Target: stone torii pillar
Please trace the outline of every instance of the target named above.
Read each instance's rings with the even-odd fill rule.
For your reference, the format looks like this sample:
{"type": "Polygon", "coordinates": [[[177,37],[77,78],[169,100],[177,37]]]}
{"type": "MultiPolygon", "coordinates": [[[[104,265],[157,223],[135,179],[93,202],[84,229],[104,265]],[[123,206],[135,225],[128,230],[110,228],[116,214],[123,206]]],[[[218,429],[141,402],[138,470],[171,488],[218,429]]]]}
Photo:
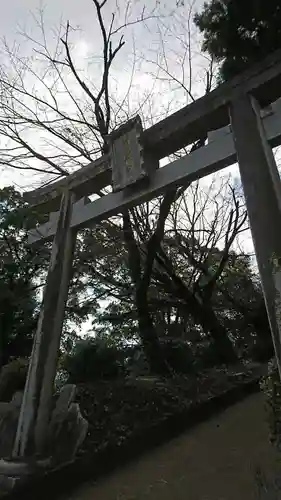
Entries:
{"type": "Polygon", "coordinates": [[[66,190],[62,195],[56,233],[53,241],[52,250],[45,288],[35,336],[23,398],[13,453],[13,457],[22,457],[35,449],[40,453],[44,447],[44,439],[49,421],[53,395],[53,387],[57,364],[61,334],[71,274],[73,256],[76,238],[76,231],[70,228],[71,215],[74,197],[70,191],[66,190]]]}
{"type": "MultiPolygon", "coordinates": [[[[72,274],[72,264],[77,232],[76,228],[71,227],[73,207],[79,211],[79,204],[84,205],[87,199],[83,198],[76,203],[76,195],[66,186],[62,192],[60,208],[52,248],[51,258],[36,333],[34,339],[33,346],[16,435],[13,453],[14,458],[36,453],[40,455],[44,453],[52,409],[54,382],[57,366],[61,335],[69,286],[72,274]]],[[[139,138],[143,129],[139,116],[129,121],[109,137],[110,151],[110,162],[112,174],[113,188],[116,191],[131,187],[138,186],[138,182],[148,178],[152,163],[148,161],[144,165],[144,156],[139,138]]],[[[51,213],[49,221],[54,222],[54,218],[51,213]]]]}
{"type": "Polygon", "coordinates": [[[258,103],[250,94],[244,94],[233,100],[230,106],[230,113],[231,123],[238,159],[240,172],[257,260],[273,341],[279,373],[281,378],[281,182],[273,152],[267,140],[261,116],[261,111],[258,103]]]}

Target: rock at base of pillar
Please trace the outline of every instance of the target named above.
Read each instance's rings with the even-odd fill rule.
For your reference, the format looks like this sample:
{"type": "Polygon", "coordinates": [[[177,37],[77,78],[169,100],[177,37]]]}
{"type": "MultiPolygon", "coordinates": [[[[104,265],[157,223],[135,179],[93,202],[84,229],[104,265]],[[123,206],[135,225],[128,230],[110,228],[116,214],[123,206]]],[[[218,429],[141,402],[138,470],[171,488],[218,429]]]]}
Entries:
{"type": "Polygon", "coordinates": [[[12,398],[10,402],[0,402],[0,458],[8,458],[12,456],[13,447],[16,434],[22,399],[22,392],[16,392],[12,398]]]}
{"type": "Polygon", "coordinates": [[[71,384],[67,384],[61,390],[59,394],[54,400],[54,405],[48,429],[46,444],[46,448],[44,454],[41,458],[36,458],[36,450],[33,457],[20,457],[16,459],[11,459],[13,447],[19,416],[22,397],[22,393],[15,393],[10,403],[0,403],[0,496],[5,493],[14,489],[21,485],[27,481],[32,481],[32,477],[48,471],[73,460],[86,437],[88,430],[88,422],[82,415],[78,404],[74,402],[76,394],[76,386],[71,384]]]}
{"type": "Polygon", "coordinates": [[[32,458],[16,460],[12,459],[4,459],[0,458],[0,498],[7,493],[26,484],[30,481],[32,481],[32,477],[38,476],[38,474],[43,473],[50,469],[51,463],[51,459],[49,458],[42,460],[37,460],[32,458]]]}
{"type": "Polygon", "coordinates": [[[0,497],[10,492],[15,488],[18,483],[18,478],[5,476],[4,475],[0,475],[0,497]]]}
{"type": "Polygon", "coordinates": [[[48,430],[48,442],[47,454],[52,457],[55,463],[59,464],[73,460],[78,450],[87,436],[88,428],[88,422],[82,415],[78,404],[74,402],[76,394],[76,386],[72,384],[66,384],[61,390],[54,409],[52,413],[51,419],[48,430]]]}

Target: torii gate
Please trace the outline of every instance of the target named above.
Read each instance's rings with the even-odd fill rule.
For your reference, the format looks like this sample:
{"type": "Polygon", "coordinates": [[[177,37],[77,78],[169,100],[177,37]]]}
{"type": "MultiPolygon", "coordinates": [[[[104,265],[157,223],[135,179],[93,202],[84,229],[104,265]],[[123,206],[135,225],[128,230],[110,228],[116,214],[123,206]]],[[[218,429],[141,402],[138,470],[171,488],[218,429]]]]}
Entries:
{"type": "Polygon", "coordinates": [[[26,383],[14,450],[14,457],[25,457],[28,438],[33,431],[38,452],[42,449],[49,420],[54,378],[56,373],[58,353],[77,231],[155,197],[171,187],[180,186],[231,165],[238,159],[240,171],[266,304],[279,370],[281,357],[279,328],[281,324],[280,276],[281,270],[281,184],[271,147],[281,144],[281,102],[276,100],[281,97],[281,51],[277,51],[259,64],[148,129],[143,132],[139,118],[131,120],[111,136],[111,151],[68,177],[45,188],[38,189],[27,194],[26,200],[46,213],[50,213],[49,221],[30,233],[30,244],[44,238],[53,238],[51,260],[26,383]],[[159,160],[203,137],[208,137],[208,143],[196,151],[159,169],[159,160]],[[93,202],[86,197],[113,183],[113,192],[93,202]]]}

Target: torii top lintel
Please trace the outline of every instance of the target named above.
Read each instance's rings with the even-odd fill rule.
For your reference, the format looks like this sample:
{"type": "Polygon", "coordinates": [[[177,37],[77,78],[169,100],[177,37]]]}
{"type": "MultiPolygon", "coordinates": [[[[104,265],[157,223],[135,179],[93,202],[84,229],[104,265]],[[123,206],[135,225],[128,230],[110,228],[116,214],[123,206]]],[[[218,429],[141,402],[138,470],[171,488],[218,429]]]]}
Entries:
{"type": "MultiPolygon", "coordinates": [[[[281,97],[281,49],[280,49],[231,80],[221,85],[211,92],[179,110],[151,127],[141,132],[140,141],[143,149],[148,157],[152,158],[156,161],[190,144],[196,140],[206,136],[209,131],[223,127],[229,123],[228,104],[241,94],[250,93],[256,97],[262,107],[270,104],[281,97]]],[[[59,207],[62,190],[67,188],[73,191],[79,197],[88,196],[99,191],[112,182],[112,175],[110,161],[110,155],[103,156],[78,170],[69,176],[45,187],[25,193],[25,199],[33,205],[40,206],[44,212],[56,211],[59,207]]]]}

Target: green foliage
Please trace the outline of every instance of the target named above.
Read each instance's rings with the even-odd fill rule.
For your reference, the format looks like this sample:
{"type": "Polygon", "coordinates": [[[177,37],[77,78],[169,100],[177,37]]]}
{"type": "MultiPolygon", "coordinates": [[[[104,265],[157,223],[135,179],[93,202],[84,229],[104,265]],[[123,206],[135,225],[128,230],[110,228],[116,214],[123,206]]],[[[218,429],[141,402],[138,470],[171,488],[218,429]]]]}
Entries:
{"type": "Polygon", "coordinates": [[[122,357],[118,349],[104,340],[98,339],[86,338],[77,342],[71,353],[65,355],[64,359],[61,364],[62,368],[69,374],[69,382],[73,383],[90,382],[103,379],[114,379],[121,375],[123,370],[122,363],[122,357]]]}
{"type": "MultiPolygon", "coordinates": [[[[31,352],[33,335],[36,327],[41,298],[39,294],[44,284],[49,262],[50,252],[50,243],[45,243],[40,245],[30,246],[27,240],[27,232],[30,228],[34,228],[38,222],[43,222],[44,217],[38,214],[24,202],[23,196],[12,187],[6,187],[0,191],[0,333],[0,367],[14,357],[28,357],[31,352]]],[[[79,270],[79,262],[83,262],[82,254],[84,249],[81,238],[78,242],[74,265],[74,276],[70,286],[69,299],[67,304],[62,341],[62,347],[66,350],[75,339],[73,332],[73,323],[78,327],[97,304],[94,299],[83,301],[85,289],[87,289],[87,283],[84,277],[84,269],[79,270]]]]}
{"type": "Polygon", "coordinates": [[[257,338],[249,350],[248,353],[249,356],[253,361],[263,363],[267,361],[274,355],[274,351],[273,344],[272,340],[267,339],[257,338]]]}
{"type": "Polygon", "coordinates": [[[268,361],[273,356],[273,346],[269,324],[261,287],[258,275],[253,270],[251,259],[246,255],[238,255],[231,251],[227,262],[221,275],[217,282],[213,295],[213,303],[215,311],[225,326],[230,332],[240,356],[247,357],[260,362],[268,361]]]}
{"type": "Polygon", "coordinates": [[[258,498],[261,500],[279,500],[281,491],[281,477],[277,477],[273,479],[268,477],[266,473],[259,467],[257,467],[255,472],[255,476],[258,498]]]}
{"type": "MultiPolygon", "coordinates": [[[[160,341],[161,349],[165,359],[174,374],[187,374],[193,372],[195,358],[191,348],[188,342],[179,339],[167,338],[161,338],[160,341]]],[[[126,359],[125,366],[128,372],[135,375],[144,375],[150,373],[150,369],[143,349],[141,345],[138,344],[130,347],[124,347],[123,350],[126,359]]]]}
{"type": "Polygon", "coordinates": [[[22,391],[24,388],[28,367],[28,361],[25,359],[20,359],[20,358],[12,361],[6,365],[1,368],[0,375],[0,401],[10,401],[14,393],[18,391],[22,391]]]}
{"type": "Polygon", "coordinates": [[[125,349],[125,362],[126,374],[135,377],[146,375],[150,375],[150,368],[147,360],[144,353],[143,349],[139,346],[132,346],[134,347],[129,347],[125,349]]]}
{"type": "Polygon", "coordinates": [[[195,361],[194,362],[194,369],[199,372],[203,370],[218,366],[224,364],[224,359],[221,359],[217,352],[216,345],[211,341],[202,341],[196,345],[193,349],[193,353],[195,361]]]}
{"type": "MultiPolygon", "coordinates": [[[[134,289],[131,284],[120,229],[116,226],[98,226],[95,231],[87,230],[79,234],[75,253],[73,277],[70,288],[61,347],[64,352],[70,352],[77,341],[75,330],[92,313],[93,329],[100,340],[100,346],[112,341],[119,348],[101,349],[91,348],[99,358],[98,370],[92,372],[91,362],[83,368],[86,377],[109,377],[108,372],[115,376],[124,363],[120,356],[125,354],[123,348],[128,342],[139,340],[136,309],[134,303],[134,289]],[[105,368],[106,362],[110,368],[105,368]]],[[[50,247],[46,245],[34,248],[28,246],[26,229],[35,225],[38,217],[25,203],[21,195],[12,188],[0,189],[0,262],[1,270],[0,293],[0,326],[1,332],[0,345],[1,363],[5,364],[14,357],[26,357],[30,355],[33,335],[36,325],[40,300],[37,293],[43,283],[48,264],[50,247]]],[[[149,310],[160,339],[171,338],[172,342],[163,345],[165,357],[175,373],[189,373],[200,358],[201,366],[212,366],[220,363],[216,351],[216,347],[212,344],[194,359],[190,346],[197,342],[192,331],[209,338],[187,310],[183,297],[175,294],[176,289],[172,281],[167,279],[165,272],[158,267],[149,291],[149,310]]],[[[245,322],[246,312],[256,319],[257,329],[260,324],[261,290],[252,271],[249,258],[231,253],[206,304],[211,302],[214,313],[232,334],[236,345],[249,343],[247,338],[255,336],[255,326],[249,327],[249,317],[245,322]]],[[[177,274],[186,284],[187,293],[200,294],[203,300],[205,291],[221,260],[221,252],[214,247],[211,252],[198,242],[198,249],[204,254],[200,262],[205,263],[203,268],[194,269],[185,254],[189,240],[181,241],[169,238],[165,241],[167,255],[174,255],[172,264],[177,274]]]]}
{"type": "Polygon", "coordinates": [[[193,371],[194,363],[194,356],[192,350],[189,345],[186,341],[182,341],[175,339],[161,339],[161,348],[167,362],[173,371],[174,372],[180,374],[187,374],[193,371]]]}
{"type": "Polygon", "coordinates": [[[261,60],[266,56],[275,50],[279,49],[281,45],[281,6],[279,0],[248,0],[242,4],[240,0],[212,0],[204,3],[202,11],[195,16],[195,23],[203,34],[203,50],[206,51],[221,64],[221,79],[226,80],[246,69],[252,64],[261,60]]]}
{"type": "Polygon", "coordinates": [[[275,357],[268,363],[268,372],[266,376],[262,379],[261,387],[265,395],[266,399],[266,403],[269,427],[270,431],[270,438],[271,442],[275,445],[279,452],[281,450],[281,385],[280,378],[275,357]]]}
{"type": "Polygon", "coordinates": [[[27,229],[35,225],[37,221],[36,214],[27,206],[22,197],[14,188],[10,187],[0,190],[0,273],[1,277],[0,286],[0,329],[1,333],[0,344],[0,365],[5,364],[13,357],[24,357],[30,355],[32,338],[36,324],[38,309],[37,287],[40,277],[46,268],[48,254],[45,247],[33,248],[27,245],[27,229]]]}
{"type": "MultiPolygon", "coordinates": [[[[216,347],[213,342],[207,341],[198,342],[194,347],[190,342],[175,338],[161,338],[160,341],[161,347],[167,362],[174,373],[183,375],[197,372],[219,366],[224,363],[219,357],[216,347]]],[[[135,374],[141,374],[148,373],[149,369],[145,363],[145,357],[141,346],[137,345],[124,350],[127,352],[128,364],[131,372],[135,374]]]]}
{"type": "Polygon", "coordinates": [[[125,343],[132,341],[139,341],[138,333],[137,318],[133,300],[122,300],[122,295],[119,300],[110,301],[105,307],[100,307],[97,311],[93,319],[92,328],[96,335],[100,338],[106,339],[110,338],[121,347],[125,343]]]}

